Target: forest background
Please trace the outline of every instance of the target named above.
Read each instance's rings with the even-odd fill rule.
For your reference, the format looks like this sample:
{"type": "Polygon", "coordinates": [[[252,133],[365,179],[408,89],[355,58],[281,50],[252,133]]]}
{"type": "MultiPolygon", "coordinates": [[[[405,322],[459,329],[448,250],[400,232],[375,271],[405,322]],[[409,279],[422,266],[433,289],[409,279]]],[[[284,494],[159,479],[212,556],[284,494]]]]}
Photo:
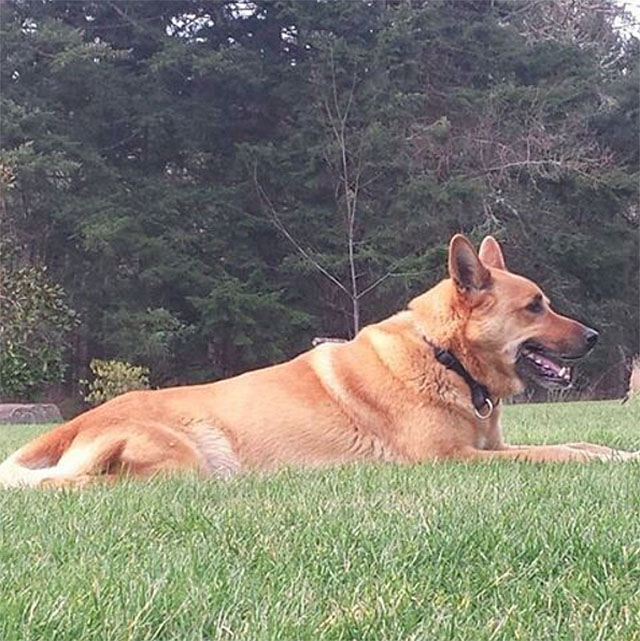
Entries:
{"type": "Polygon", "coordinates": [[[579,393],[593,397],[620,396],[626,387],[630,357],[639,350],[639,42],[622,7],[611,0],[203,0],[85,1],[7,0],[1,2],[0,305],[0,399],[79,398],[79,384],[92,358],[113,358],[148,367],[154,387],[210,380],[291,357],[310,346],[313,336],[349,337],[363,325],[389,315],[445,276],[446,248],[451,234],[462,231],[475,241],[490,232],[503,241],[510,268],[538,280],[559,309],[601,330],[601,343],[580,371],[579,393]]]}

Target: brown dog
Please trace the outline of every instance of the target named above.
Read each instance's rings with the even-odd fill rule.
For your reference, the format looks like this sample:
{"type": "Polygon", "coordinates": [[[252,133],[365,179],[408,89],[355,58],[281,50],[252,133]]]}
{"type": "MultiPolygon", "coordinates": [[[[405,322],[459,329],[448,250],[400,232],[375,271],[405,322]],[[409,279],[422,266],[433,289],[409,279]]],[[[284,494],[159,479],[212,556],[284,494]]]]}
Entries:
{"type": "Polygon", "coordinates": [[[533,282],[507,271],[499,244],[492,236],[484,239],[478,256],[464,236],[456,235],[449,244],[449,278],[410,302],[409,309],[364,329],[350,342],[322,344],[290,361],[210,384],[126,393],[29,442],[0,465],[0,484],[8,486],[79,483],[96,478],[115,478],[122,473],[142,475],[188,468],[223,478],[244,470],[273,468],[280,465],[320,465],[365,460],[411,463],[436,459],[522,459],[532,461],[575,461],[640,458],[640,453],[621,452],[593,444],[510,446],[503,444],[500,427],[500,400],[523,390],[522,376],[528,375],[546,386],[569,387],[570,368],[557,362],[583,357],[597,341],[597,332],[552,311],[547,298],[533,282]]]}

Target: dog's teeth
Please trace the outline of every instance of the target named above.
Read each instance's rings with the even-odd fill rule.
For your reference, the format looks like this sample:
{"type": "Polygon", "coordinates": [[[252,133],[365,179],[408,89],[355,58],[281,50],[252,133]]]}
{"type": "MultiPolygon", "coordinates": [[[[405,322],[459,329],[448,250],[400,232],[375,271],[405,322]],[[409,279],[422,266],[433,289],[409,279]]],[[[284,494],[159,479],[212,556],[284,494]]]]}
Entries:
{"type": "Polygon", "coordinates": [[[564,365],[558,373],[558,375],[567,381],[570,381],[571,377],[571,368],[564,365]]]}

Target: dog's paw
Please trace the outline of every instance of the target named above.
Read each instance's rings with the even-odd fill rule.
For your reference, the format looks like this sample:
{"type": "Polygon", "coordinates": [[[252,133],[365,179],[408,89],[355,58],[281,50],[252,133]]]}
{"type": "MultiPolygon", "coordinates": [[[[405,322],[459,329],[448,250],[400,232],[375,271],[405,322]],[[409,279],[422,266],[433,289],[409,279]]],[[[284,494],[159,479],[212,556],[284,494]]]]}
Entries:
{"type": "Polygon", "coordinates": [[[574,451],[578,451],[587,455],[586,460],[617,461],[636,460],[640,460],[640,451],[636,452],[632,452],[616,449],[601,445],[589,443],[577,442],[579,443],[569,443],[565,445],[574,451]]]}
{"type": "Polygon", "coordinates": [[[610,460],[626,461],[631,460],[640,460],[640,452],[632,452],[620,450],[612,450],[610,456],[606,458],[610,460]]]}

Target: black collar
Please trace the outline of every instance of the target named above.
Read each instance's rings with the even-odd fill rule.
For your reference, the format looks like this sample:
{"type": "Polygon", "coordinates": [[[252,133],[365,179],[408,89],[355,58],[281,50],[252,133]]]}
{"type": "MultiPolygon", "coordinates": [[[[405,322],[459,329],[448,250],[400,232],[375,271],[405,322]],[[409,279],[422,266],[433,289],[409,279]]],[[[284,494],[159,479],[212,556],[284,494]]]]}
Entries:
{"type": "Polygon", "coordinates": [[[424,340],[432,347],[436,360],[446,368],[452,370],[462,378],[467,384],[470,389],[472,402],[477,416],[482,419],[486,419],[490,417],[493,412],[494,406],[487,387],[472,377],[459,360],[451,351],[438,347],[425,337],[424,340]]]}

